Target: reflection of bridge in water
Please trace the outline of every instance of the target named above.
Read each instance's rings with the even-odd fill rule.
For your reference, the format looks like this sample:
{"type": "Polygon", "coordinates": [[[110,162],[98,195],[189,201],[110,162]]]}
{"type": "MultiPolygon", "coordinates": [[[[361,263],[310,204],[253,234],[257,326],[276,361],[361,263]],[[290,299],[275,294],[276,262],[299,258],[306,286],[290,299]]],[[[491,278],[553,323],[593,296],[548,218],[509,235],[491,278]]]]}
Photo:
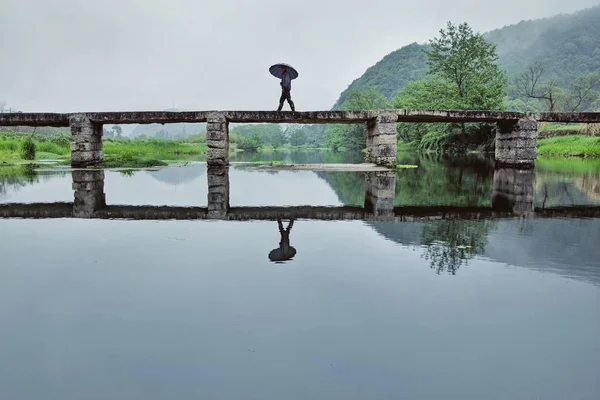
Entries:
{"type": "Polygon", "coordinates": [[[105,198],[104,170],[72,170],[73,202],[20,204],[0,204],[0,218],[82,218],[151,220],[174,219],[178,220],[195,219],[211,219],[231,221],[293,219],[390,221],[428,221],[444,219],[463,219],[524,218],[600,218],[600,206],[534,207],[535,173],[532,169],[499,168],[495,170],[491,207],[447,206],[394,206],[396,187],[396,171],[366,172],[365,177],[365,195],[363,207],[345,206],[231,207],[229,203],[230,184],[229,179],[229,169],[210,167],[207,172],[208,190],[208,207],[192,207],[125,205],[107,205],[105,198]]]}

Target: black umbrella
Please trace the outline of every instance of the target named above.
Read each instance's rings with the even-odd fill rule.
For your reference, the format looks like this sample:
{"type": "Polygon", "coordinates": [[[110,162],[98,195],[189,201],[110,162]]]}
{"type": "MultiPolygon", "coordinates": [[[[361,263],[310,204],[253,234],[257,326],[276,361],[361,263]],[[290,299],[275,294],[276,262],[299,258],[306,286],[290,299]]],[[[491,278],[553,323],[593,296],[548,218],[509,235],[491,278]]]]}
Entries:
{"type": "Polygon", "coordinates": [[[287,64],[283,63],[273,64],[269,69],[269,72],[274,76],[278,78],[282,79],[283,75],[283,67],[286,67],[287,71],[291,74],[291,79],[296,79],[298,76],[298,72],[291,66],[287,64]]]}

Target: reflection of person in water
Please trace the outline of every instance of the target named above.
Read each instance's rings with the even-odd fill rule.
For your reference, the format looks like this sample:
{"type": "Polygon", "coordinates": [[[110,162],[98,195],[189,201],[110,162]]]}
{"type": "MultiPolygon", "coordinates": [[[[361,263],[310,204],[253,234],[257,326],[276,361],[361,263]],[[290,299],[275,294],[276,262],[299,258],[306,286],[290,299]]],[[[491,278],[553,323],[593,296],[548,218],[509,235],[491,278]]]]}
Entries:
{"type": "Polygon", "coordinates": [[[281,219],[278,219],[279,233],[280,231],[281,239],[279,244],[279,248],[272,250],[269,254],[269,259],[274,262],[281,262],[289,260],[296,255],[296,250],[294,247],[290,246],[289,239],[290,232],[293,225],[294,220],[290,219],[288,226],[285,230],[283,226],[281,219]]]}

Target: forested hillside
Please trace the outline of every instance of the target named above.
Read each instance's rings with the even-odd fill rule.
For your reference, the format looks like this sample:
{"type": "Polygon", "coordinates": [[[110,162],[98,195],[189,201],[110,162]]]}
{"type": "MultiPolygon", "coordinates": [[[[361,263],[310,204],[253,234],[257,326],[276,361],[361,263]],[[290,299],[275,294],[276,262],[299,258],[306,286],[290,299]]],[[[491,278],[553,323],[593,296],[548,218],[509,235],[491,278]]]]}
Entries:
{"type": "MultiPolygon", "coordinates": [[[[508,74],[510,84],[523,72],[529,64],[535,61],[542,63],[545,68],[545,79],[556,78],[566,87],[583,74],[600,70],[600,5],[573,14],[561,15],[550,18],[525,21],[483,34],[485,38],[496,45],[500,65],[508,74]]],[[[427,54],[423,51],[428,49],[430,45],[413,43],[389,54],[353,82],[349,86],[340,96],[333,108],[339,108],[353,89],[364,91],[373,87],[392,100],[397,91],[409,83],[424,77],[427,71],[427,54]]]]}

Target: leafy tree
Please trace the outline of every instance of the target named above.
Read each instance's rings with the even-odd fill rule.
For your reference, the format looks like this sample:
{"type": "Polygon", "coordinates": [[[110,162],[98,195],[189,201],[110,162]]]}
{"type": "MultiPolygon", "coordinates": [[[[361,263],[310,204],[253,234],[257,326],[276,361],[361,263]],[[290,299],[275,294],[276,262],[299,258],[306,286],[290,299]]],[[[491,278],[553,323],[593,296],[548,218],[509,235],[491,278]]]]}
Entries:
{"type": "Polygon", "coordinates": [[[267,125],[263,128],[261,137],[265,144],[274,148],[278,148],[283,146],[287,143],[287,139],[284,133],[279,125],[267,125]]]}
{"type": "MultiPolygon", "coordinates": [[[[428,78],[410,83],[398,92],[393,104],[397,108],[440,109],[502,109],[507,89],[507,76],[498,66],[495,46],[484,39],[482,35],[474,33],[467,23],[456,26],[449,22],[446,29],[440,30],[440,37],[431,40],[427,63],[429,67],[428,78]]],[[[418,142],[422,149],[447,149],[452,148],[458,151],[465,151],[468,143],[489,147],[493,133],[487,127],[474,124],[460,124],[457,130],[455,124],[399,124],[399,137],[406,142],[418,142]]]]}
{"type": "Polygon", "coordinates": [[[308,141],[307,130],[305,127],[293,126],[289,126],[285,133],[287,139],[292,146],[302,146],[306,145],[308,141]]]}
{"type": "Polygon", "coordinates": [[[495,45],[485,40],[481,34],[475,33],[467,23],[463,23],[457,26],[448,21],[447,28],[440,30],[440,36],[430,41],[431,50],[426,52],[428,56],[429,75],[436,81],[441,82],[449,91],[437,94],[445,98],[439,102],[453,105],[460,109],[501,109],[507,89],[507,77],[505,72],[501,70],[497,63],[498,57],[495,45]]]}
{"type": "Polygon", "coordinates": [[[240,136],[238,145],[242,150],[252,152],[256,151],[261,147],[263,143],[260,136],[257,132],[252,132],[251,134],[247,135],[240,136]]]}

